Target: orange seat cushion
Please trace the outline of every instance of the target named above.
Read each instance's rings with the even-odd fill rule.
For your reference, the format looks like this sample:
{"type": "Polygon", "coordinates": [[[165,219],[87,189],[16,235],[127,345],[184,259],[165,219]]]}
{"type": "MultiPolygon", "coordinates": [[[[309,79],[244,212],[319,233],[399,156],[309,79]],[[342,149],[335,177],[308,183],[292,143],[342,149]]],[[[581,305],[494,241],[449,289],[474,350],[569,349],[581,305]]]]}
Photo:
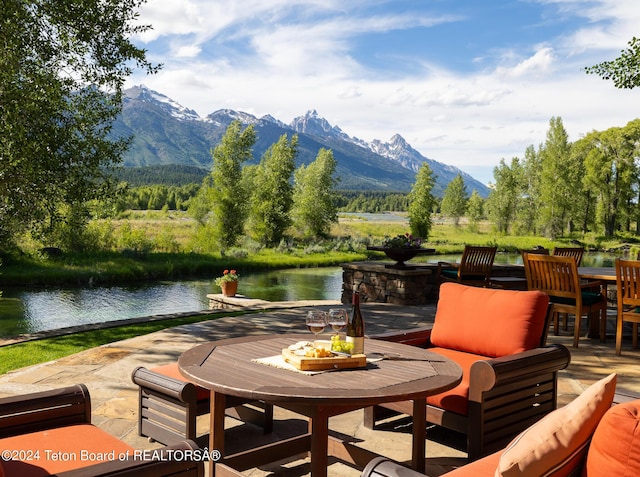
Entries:
{"type": "Polygon", "coordinates": [[[583,477],[597,477],[607,475],[622,477],[640,476],[640,400],[616,405],[609,409],[603,417],[594,433],[584,468],[583,477]]]}
{"type": "Polygon", "coordinates": [[[487,360],[491,358],[444,348],[429,348],[429,351],[435,352],[453,360],[462,368],[462,381],[455,387],[443,393],[427,397],[427,403],[434,406],[463,415],[468,415],[468,406],[469,384],[470,369],[473,363],[482,360],[487,360]]]}
{"type": "Polygon", "coordinates": [[[490,477],[494,477],[495,472],[500,458],[501,452],[498,452],[467,464],[444,474],[443,477],[481,477],[485,476],[490,477]]]}
{"type": "MultiPolygon", "coordinates": [[[[552,412],[520,434],[507,446],[502,454],[495,475],[497,477],[516,477],[553,475],[557,477],[575,475],[576,470],[582,462],[591,438],[598,424],[611,405],[615,391],[616,381],[616,374],[612,374],[592,385],[573,401],[567,405],[552,412]]],[[[625,475],[612,472],[606,472],[598,475],[625,475]]]]}
{"type": "MultiPolygon", "coordinates": [[[[191,382],[181,374],[177,363],[171,363],[171,364],[155,367],[150,370],[154,372],[174,379],[179,381],[186,382],[191,382]]],[[[210,399],[210,390],[193,383],[196,388],[196,397],[198,401],[206,400],[210,399]]]]}
{"type": "Polygon", "coordinates": [[[0,447],[5,451],[24,451],[22,460],[11,460],[1,463],[7,476],[32,477],[46,476],[66,471],[85,467],[102,462],[121,459],[125,456],[133,456],[134,449],[113,436],[90,424],[78,424],[48,430],[29,433],[0,439],[0,447]]]}
{"type": "Polygon", "coordinates": [[[454,283],[443,283],[440,288],[436,314],[431,336],[431,343],[437,347],[453,349],[490,357],[497,357],[510,355],[538,347],[543,332],[549,299],[547,295],[539,291],[519,291],[473,287],[454,283]]]}

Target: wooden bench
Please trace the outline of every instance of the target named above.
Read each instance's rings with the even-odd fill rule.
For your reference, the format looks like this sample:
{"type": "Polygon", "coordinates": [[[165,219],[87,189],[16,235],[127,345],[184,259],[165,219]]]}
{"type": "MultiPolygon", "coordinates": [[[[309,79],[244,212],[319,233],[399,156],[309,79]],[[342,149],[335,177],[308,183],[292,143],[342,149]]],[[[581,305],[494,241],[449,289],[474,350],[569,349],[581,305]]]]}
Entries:
{"type": "Polygon", "coordinates": [[[182,458],[187,454],[201,451],[195,442],[186,440],[148,453],[142,453],[97,427],[91,424],[91,405],[88,389],[82,384],[64,388],[0,399],[0,448],[3,452],[0,468],[0,475],[26,477],[38,477],[52,475],[63,477],[94,476],[127,477],[175,476],[190,477],[204,477],[203,460],[182,458]]]}
{"type": "MultiPolygon", "coordinates": [[[[164,444],[169,444],[186,439],[197,440],[196,417],[210,413],[210,391],[186,380],[179,372],[177,363],[149,369],[137,366],[132,373],[132,381],[139,386],[139,406],[138,429],[140,435],[164,444]]],[[[245,399],[228,397],[226,403],[228,415],[236,419],[262,426],[265,433],[271,433],[273,429],[273,406],[259,401],[249,401],[245,399]]]]}

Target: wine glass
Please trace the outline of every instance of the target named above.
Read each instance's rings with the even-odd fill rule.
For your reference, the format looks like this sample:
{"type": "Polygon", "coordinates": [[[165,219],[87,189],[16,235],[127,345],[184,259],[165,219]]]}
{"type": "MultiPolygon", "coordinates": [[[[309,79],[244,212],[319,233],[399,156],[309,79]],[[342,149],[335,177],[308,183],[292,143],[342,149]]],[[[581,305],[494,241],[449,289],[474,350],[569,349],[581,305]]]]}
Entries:
{"type": "Polygon", "coordinates": [[[347,313],[345,309],[341,308],[331,308],[328,313],[328,323],[338,336],[340,331],[344,330],[347,324],[347,313]]]}
{"type": "Polygon", "coordinates": [[[309,330],[315,334],[316,338],[325,328],[327,324],[327,316],[326,312],[319,310],[311,310],[307,312],[306,321],[306,325],[309,330]]]}

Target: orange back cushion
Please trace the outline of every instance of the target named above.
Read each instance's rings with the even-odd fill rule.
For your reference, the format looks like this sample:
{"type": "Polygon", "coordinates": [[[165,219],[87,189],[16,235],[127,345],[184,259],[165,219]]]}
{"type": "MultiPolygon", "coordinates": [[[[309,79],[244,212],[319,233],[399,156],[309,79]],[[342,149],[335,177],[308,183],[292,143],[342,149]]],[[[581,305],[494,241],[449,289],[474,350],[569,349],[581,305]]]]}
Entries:
{"type": "Polygon", "coordinates": [[[474,287],[451,283],[445,283],[441,285],[435,320],[430,340],[434,346],[453,349],[490,357],[499,357],[513,354],[538,347],[545,323],[545,318],[549,301],[548,296],[540,291],[515,291],[474,287]]]}
{"type": "Polygon", "coordinates": [[[613,476],[640,476],[640,400],[616,405],[609,409],[600,421],[594,433],[586,460],[583,476],[588,477],[596,477],[608,475],[613,476]]]}
{"type": "MultiPolygon", "coordinates": [[[[562,477],[579,475],[579,467],[591,437],[602,418],[610,407],[614,396],[616,384],[616,374],[612,374],[590,386],[571,403],[548,414],[519,435],[506,447],[501,457],[494,477],[511,477],[552,476],[562,477]]],[[[598,477],[632,475],[606,471],[608,472],[591,474],[598,477]]]]}

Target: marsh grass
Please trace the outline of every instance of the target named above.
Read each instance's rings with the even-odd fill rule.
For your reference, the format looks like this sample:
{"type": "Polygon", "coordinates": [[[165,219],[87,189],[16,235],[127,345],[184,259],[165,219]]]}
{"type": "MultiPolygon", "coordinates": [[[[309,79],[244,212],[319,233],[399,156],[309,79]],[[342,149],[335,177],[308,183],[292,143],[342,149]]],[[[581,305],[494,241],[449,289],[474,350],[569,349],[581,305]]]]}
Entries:
{"type": "MultiPolygon", "coordinates": [[[[149,280],[216,276],[229,267],[244,271],[256,271],[285,268],[333,266],[341,263],[376,258],[380,255],[366,251],[367,245],[380,245],[385,238],[409,232],[408,217],[402,214],[379,214],[374,221],[354,215],[343,214],[332,228],[328,239],[290,239],[269,250],[246,237],[238,247],[209,253],[198,252],[194,249],[195,223],[186,213],[174,211],[130,211],[119,221],[97,221],[93,226],[101,230],[103,244],[111,244],[111,250],[97,253],[65,254],[59,258],[47,258],[35,252],[35,244],[30,244],[32,251],[23,256],[4,259],[0,275],[0,286],[19,285],[23,286],[109,284],[115,282],[137,282],[149,280]]],[[[437,254],[460,254],[466,245],[496,245],[500,251],[516,253],[520,250],[541,246],[551,249],[555,246],[565,246],[575,239],[590,249],[612,249],[621,245],[620,239],[609,239],[588,235],[576,235],[555,240],[534,236],[511,236],[498,234],[489,222],[481,222],[472,226],[464,222],[456,227],[449,221],[436,215],[430,236],[423,246],[436,249],[437,254]]]]}

